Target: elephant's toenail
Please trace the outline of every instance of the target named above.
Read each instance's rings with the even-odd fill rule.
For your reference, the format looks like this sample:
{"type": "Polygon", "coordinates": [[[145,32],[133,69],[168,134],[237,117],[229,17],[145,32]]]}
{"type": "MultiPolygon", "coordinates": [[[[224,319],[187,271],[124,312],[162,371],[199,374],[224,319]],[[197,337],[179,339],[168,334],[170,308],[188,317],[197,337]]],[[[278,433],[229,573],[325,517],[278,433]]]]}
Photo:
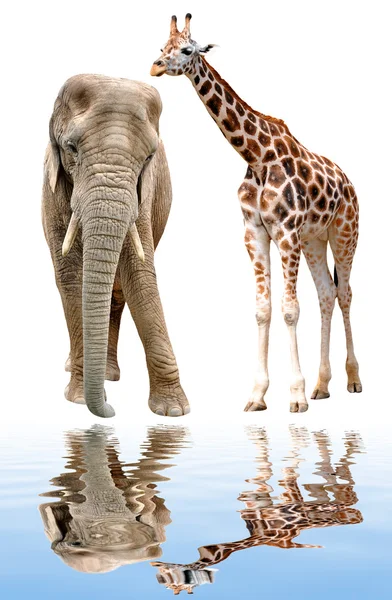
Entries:
{"type": "Polygon", "coordinates": [[[155,411],[155,415],[156,414],[160,416],[165,416],[165,414],[163,410],[162,409],[158,409],[155,411]]]}
{"type": "Polygon", "coordinates": [[[183,413],[181,409],[177,407],[178,408],[171,408],[169,411],[169,416],[176,417],[181,416],[183,413]]]}
{"type": "Polygon", "coordinates": [[[184,409],[184,413],[185,415],[190,413],[190,407],[188,406],[187,405],[184,409]]]}

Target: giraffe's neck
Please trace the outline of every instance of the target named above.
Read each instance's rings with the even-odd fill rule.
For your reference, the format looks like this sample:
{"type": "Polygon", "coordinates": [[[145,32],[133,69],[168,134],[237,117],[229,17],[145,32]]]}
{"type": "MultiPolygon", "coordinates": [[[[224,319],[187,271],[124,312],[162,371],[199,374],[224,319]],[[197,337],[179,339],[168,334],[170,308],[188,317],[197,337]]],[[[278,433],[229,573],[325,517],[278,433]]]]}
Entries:
{"type": "Polygon", "coordinates": [[[207,62],[204,57],[198,56],[195,60],[192,70],[187,74],[203,103],[227,140],[249,165],[254,168],[275,159],[279,154],[279,138],[286,136],[291,136],[287,127],[283,121],[262,115],[248,106],[246,102],[239,97],[225,80],[207,62]]]}

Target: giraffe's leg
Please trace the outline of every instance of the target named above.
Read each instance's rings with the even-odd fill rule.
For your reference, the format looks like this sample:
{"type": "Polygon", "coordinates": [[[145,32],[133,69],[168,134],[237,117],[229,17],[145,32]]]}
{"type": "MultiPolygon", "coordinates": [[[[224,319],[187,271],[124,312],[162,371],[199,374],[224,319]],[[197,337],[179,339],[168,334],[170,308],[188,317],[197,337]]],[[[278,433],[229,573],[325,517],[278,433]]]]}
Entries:
{"type": "Polygon", "coordinates": [[[328,242],[319,239],[303,242],[302,249],[316,286],[318,295],[321,315],[321,353],[319,375],[317,383],[311,397],[313,399],[323,399],[329,397],[328,385],[331,378],[331,371],[329,358],[331,322],[337,291],[329,271],[327,261],[327,246],[328,242]]]}
{"type": "Polygon", "coordinates": [[[253,391],[244,411],[255,411],[264,410],[267,408],[264,397],[269,385],[268,366],[268,354],[269,332],[271,316],[270,279],[270,237],[263,225],[254,225],[249,221],[245,221],[245,243],[253,265],[256,281],[256,318],[258,326],[258,364],[253,391]]]}
{"type": "Polygon", "coordinates": [[[343,219],[338,219],[331,227],[329,238],[334,257],[337,280],[337,292],[338,302],[342,312],[345,330],[347,354],[346,367],[348,381],[347,388],[350,393],[362,392],[362,386],[359,374],[359,366],[354,351],[353,339],[350,318],[350,309],[352,297],[352,291],[349,282],[353,259],[356,247],[358,237],[357,228],[357,218],[353,224],[354,230],[349,237],[346,232],[347,222],[339,223],[343,219]]]}
{"type": "Polygon", "coordinates": [[[292,370],[291,397],[290,412],[306,412],[308,408],[308,404],[305,395],[305,381],[301,371],[299,359],[296,329],[299,316],[299,305],[296,291],[298,270],[301,250],[297,234],[292,234],[296,236],[294,243],[291,236],[289,239],[284,236],[277,242],[281,257],[284,280],[284,291],[282,301],[282,308],[283,316],[289,332],[292,370]]]}

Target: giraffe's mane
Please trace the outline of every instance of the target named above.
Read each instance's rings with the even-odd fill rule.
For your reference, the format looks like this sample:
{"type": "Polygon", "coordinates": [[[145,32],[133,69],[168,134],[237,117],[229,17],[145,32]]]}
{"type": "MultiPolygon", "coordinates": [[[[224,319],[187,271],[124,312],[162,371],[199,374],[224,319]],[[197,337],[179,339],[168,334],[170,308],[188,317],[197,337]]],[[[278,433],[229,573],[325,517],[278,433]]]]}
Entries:
{"type": "Polygon", "coordinates": [[[255,115],[269,122],[271,122],[284,127],[286,132],[291,135],[289,128],[283,120],[261,113],[254,109],[243,100],[233,89],[227,81],[223,79],[219,73],[211,66],[205,58],[206,57],[201,57],[206,66],[210,69],[216,79],[239,103],[247,110],[251,112],[255,115]]]}

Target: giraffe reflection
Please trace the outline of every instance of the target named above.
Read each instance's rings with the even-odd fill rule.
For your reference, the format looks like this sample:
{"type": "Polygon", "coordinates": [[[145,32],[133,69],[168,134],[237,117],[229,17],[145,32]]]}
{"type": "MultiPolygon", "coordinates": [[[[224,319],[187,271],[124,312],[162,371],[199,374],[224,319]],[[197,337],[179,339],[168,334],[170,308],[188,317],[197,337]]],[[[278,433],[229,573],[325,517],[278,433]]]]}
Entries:
{"type": "Polygon", "coordinates": [[[41,494],[47,497],[61,497],[61,501],[42,504],[39,508],[45,527],[45,533],[52,543],[51,548],[70,567],[86,573],[101,573],[113,570],[123,565],[161,557],[160,544],[165,541],[165,528],[171,522],[170,512],[165,506],[164,500],[157,496],[156,483],[169,479],[156,473],[173,465],[160,462],[172,457],[187,445],[187,430],[180,427],[148,428],[147,440],[141,447],[142,458],[135,464],[125,463],[119,459],[120,450],[111,428],[95,426],[86,431],[68,432],[66,438],[69,454],[66,469],[70,471],[52,479],[51,483],[64,489],[41,494]]]}
{"type": "Polygon", "coordinates": [[[246,505],[240,512],[250,534],[247,538],[234,542],[214,544],[199,548],[199,560],[186,565],[168,563],[152,562],[152,565],[158,567],[157,580],[178,595],[183,590],[191,594],[197,585],[214,582],[213,566],[227,559],[233,552],[264,545],[282,548],[320,548],[321,546],[298,543],[294,541],[302,531],[315,528],[362,523],[361,511],[351,507],[358,501],[354,488],[354,482],[350,470],[353,455],[364,451],[363,442],[357,433],[346,433],[344,439],[345,453],[334,468],[331,463],[331,443],[328,436],[324,431],[316,432],[312,435],[321,459],[317,464],[315,474],[324,479],[323,483],[313,483],[302,485],[311,499],[304,498],[298,483],[299,474],[298,470],[301,460],[301,450],[309,446],[311,442],[311,438],[306,428],[290,427],[291,449],[289,456],[283,460],[285,464],[279,484],[285,490],[277,497],[272,495],[274,490],[268,482],[273,477],[272,464],[269,459],[269,446],[265,430],[253,428],[248,430],[249,437],[257,446],[257,477],[245,481],[257,485],[256,491],[242,492],[238,498],[246,505]]]}

